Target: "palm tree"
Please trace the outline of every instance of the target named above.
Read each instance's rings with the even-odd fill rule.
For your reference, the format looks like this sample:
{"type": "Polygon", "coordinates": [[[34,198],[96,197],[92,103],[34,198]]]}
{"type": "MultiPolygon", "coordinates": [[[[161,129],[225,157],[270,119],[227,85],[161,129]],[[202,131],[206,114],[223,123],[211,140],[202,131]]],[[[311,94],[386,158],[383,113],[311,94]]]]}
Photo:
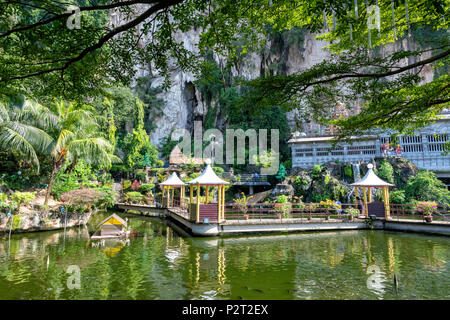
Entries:
{"type": "MultiPolygon", "coordinates": [[[[32,162],[37,172],[39,172],[39,161],[37,156],[37,152],[45,152],[53,140],[51,136],[37,126],[26,120],[32,118],[33,113],[37,111],[37,105],[27,102],[22,107],[12,106],[7,107],[0,103],[0,150],[10,152],[24,160],[32,162]]],[[[34,121],[43,123],[41,115],[35,115],[34,121]]]]}
{"type": "Polygon", "coordinates": [[[55,104],[51,110],[56,118],[58,125],[51,130],[50,133],[54,139],[50,147],[50,155],[52,159],[52,169],[44,203],[44,206],[48,204],[49,197],[53,187],[55,176],[62,165],[66,160],[71,162],[73,166],[80,159],[89,164],[94,164],[104,168],[110,168],[113,162],[120,162],[119,158],[113,155],[113,147],[99,132],[99,128],[92,107],[75,103],[66,103],[63,101],[55,104]]]}

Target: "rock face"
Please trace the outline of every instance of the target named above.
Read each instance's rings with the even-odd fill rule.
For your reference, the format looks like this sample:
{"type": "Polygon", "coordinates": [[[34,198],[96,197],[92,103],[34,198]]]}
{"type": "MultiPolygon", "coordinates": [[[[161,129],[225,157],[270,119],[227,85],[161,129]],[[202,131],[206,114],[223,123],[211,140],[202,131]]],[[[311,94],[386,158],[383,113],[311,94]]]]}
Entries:
{"type": "MultiPolygon", "coordinates": [[[[55,230],[58,229],[63,229],[65,224],[65,215],[59,211],[51,211],[49,212],[36,212],[32,214],[22,214],[14,215],[11,232],[14,233],[55,230]]],[[[86,224],[89,219],[94,212],[94,210],[86,213],[74,213],[68,212],[66,226],[67,228],[86,224]]],[[[5,213],[0,213],[0,233],[9,233],[11,220],[5,213]]]]}
{"type": "MultiPolygon", "coordinates": [[[[331,59],[331,53],[325,49],[329,42],[315,39],[316,34],[294,29],[268,38],[264,48],[258,52],[251,52],[242,57],[239,62],[232,67],[231,71],[233,76],[248,80],[267,74],[283,74],[288,75],[305,70],[323,61],[331,59]]],[[[196,77],[190,72],[184,72],[174,64],[170,67],[171,88],[157,95],[165,102],[162,115],[157,118],[147,119],[157,126],[150,134],[150,141],[159,147],[162,143],[163,138],[167,137],[173,129],[182,128],[192,132],[194,120],[204,121],[208,110],[207,105],[204,98],[195,84],[196,77]]],[[[303,120],[295,110],[287,114],[289,124],[292,130],[300,129],[307,134],[323,134],[323,129],[319,124],[303,120]]],[[[185,49],[198,54],[197,44],[200,36],[200,29],[193,29],[188,32],[175,34],[176,42],[183,43],[185,49]]],[[[160,87],[165,79],[159,75],[154,73],[150,66],[139,66],[137,77],[148,76],[152,79],[151,87],[160,87]]],[[[388,54],[398,49],[404,49],[415,50],[415,45],[412,41],[402,40],[384,47],[380,49],[383,54],[388,54]]],[[[419,75],[424,76],[424,82],[430,81],[434,75],[434,70],[430,66],[422,69],[419,75]]],[[[221,118],[216,122],[217,127],[220,131],[226,123],[226,119],[221,118]]],[[[224,64],[223,58],[215,54],[213,58],[220,65],[224,64]]],[[[143,35],[140,45],[144,45],[152,40],[143,35]]],[[[353,107],[357,113],[361,107],[358,101],[353,107]]],[[[121,19],[119,14],[114,21],[118,25],[121,19]]],[[[424,52],[424,59],[432,52],[424,52]]],[[[401,65],[413,62],[405,60],[401,65]]],[[[215,107],[216,102],[212,101],[211,108],[215,107]]]]}
{"type": "MultiPolygon", "coordinates": [[[[323,48],[328,44],[324,41],[314,40],[315,34],[304,32],[300,43],[291,43],[284,38],[267,41],[265,50],[261,53],[249,53],[236,65],[232,67],[232,75],[248,80],[256,78],[267,73],[290,74],[307,69],[317,63],[330,58],[330,53],[323,48]]],[[[184,72],[175,66],[171,70],[171,86],[169,90],[161,92],[158,97],[165,101],[162,115],[155,119],[147,119],[157,125],[150,135],[150,139],[153,144],[160,146],[163,138],[167,137],[173,129],[182,128],[192,132],[194,121],[204,121],[208,108],[204,99],[195,84],[196,77],[190,72],[184,72]]],[[[196,47],[199,37],[199,30],[177,35],[182,40],[185,48],[194,52],[197,51],[196,47]]],[[[138,76],[150,76],[152,80],[151,87],[160,87],[164,79],[148,70],[142,69],[138,76]]],[[[295,112],[289,112],[288,121],[291,127],[295,126],[296,122],[301,121],[295,112]]],[[[310,123],[304,125],[305,132],[317,131],[317,125],[310,123]]],[[[221,57],[214,54],[214,58],[219,65],[223,63],[221,57]]],[[[218,122],[223,124],[225,120],[221,118],[218,122]]],[[[212,101],[211,107],[216,106],[212,101]]]]}

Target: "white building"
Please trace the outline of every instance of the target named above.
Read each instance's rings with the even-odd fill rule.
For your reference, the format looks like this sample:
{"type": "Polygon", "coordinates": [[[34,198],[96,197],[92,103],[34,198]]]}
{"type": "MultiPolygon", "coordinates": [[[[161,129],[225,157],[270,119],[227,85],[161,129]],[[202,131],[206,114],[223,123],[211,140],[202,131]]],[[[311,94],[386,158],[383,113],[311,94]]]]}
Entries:
{"type": "MultiPolygon", "coordinates": [[[[385,142],[389,142],[389,134],[380,134],[361,137],[350,137],[354,141],[352,144],[346,143],[340,143],[333,147],[332,144],[334,136],[323,136],[309,137],[305,136],[292,138],[287,142],[290,144],[292,152],[292,168],[309,168],[317,164],[321,164],[331,161],[335,161],[357,163],[361,161],[368,161],[376,157],[383,157],[382,146],[385,142]]],[[[399,140],[402,150],[401,155],[412,162],[420,169],[427,169],[436,173],[437,177],[450,179],[450,155],[443,155],[444,145],[449,140],[450,122],[450,114],[444,114],[441,119],[417,132],[411,136],[400,136],[399,140]]]]}

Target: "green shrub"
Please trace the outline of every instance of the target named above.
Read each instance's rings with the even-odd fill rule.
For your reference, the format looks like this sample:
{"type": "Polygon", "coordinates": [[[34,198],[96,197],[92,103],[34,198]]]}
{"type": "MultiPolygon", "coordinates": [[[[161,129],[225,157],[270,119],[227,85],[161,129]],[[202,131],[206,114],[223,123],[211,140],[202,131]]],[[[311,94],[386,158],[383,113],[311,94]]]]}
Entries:
{"type": "Polygon", "coordinates": [[[143,198],[143,196],[140,192],[132,191],[133,192],[129,192],[125,193],[125,198],[133,203],[138,203],[142,202],[143,198]]]}
{"type": "Polygon", "coordinates": [[[375,170],[375,172],[380,178],[385,180],[391,183],[394,183],[394,170],[392,166],[389,162],[384,159],[383,159],[380,164],[380,166],[379,170],[375,170]]]}
{"type": "Polygon", "coordinates": [[[391,203],[400,204],[404,204],[406,200],[405,190],[396,190],[396,191],[392,191],[390,194],[390,201],[391,203]]]}
{"type": "Polygon", "coordinates": [[[350,179],[354,176],[353,175],[352,166],[350,165],[346,165],[344,168],[344,174],[345,178],[350,179]]]}
{"type": "Polygon", "coordinates": [[[138,181],[142,182],[146,180],[147,176],[146,172],[142,171],[136,171],[135,173],[135,177],[138,181]]]}
{"type": "Polygon", "coordinates": [[[125,191],[129,190],[132,184],[133,183],[129,180],[124,180],[123,183],[123,190],[125,191]]]}
{"type": "Polygon", "coordinates": [[[82,182],[82,187],[85,188],[93,188],[98,187],[98,183],[97,181],[93,181],[90,180],[82,182]]]}
{"type": "Polygon", "coordinates": [[[323,170],[321,165],[314,165],[313,169],[313,173],[318,174],[322,172],[322,170],[323,170]]]}
{"type": "Polygon", "coordinates": [[[187,182],[192,180],[198,177],[201,173],[195,172],[190,174],[188,174],[190,175],[182,179],[183,182],[187,182]]]}
{"type": "Polygon", "coordinates": [[[6,202],[8,198],[6,194],[4,193],[0,193],[0,202],[6,202]]]}
{"type": "Polygon", "coordinates": [[[343,209],[344,213],[348,214],[354,217],[359,216],[360,212],[358,209],[350,207],[351,208],[343,209]]]}
{"type": "Polygon", "coordinates": [[[421,201],[435,201],[441,205],[445,205],[450,204],[450,191],[446,189],[445,185],[442,181],[438,179],[434,173],[426,170],[420,170],[417,175],[409,178],[407,184],[405,188],[406,200],[409,202],[413,202],[414,200],[421,201]]]}
{"type": "Polygon", "coordinates": [[[17,207],[17,203],[13,202],[8,203],[6,202],[0,202],[0,212],[4,212],[5,213],[9,211],[14,212],[17,207]]]}
{"type": "Polygon", "coordinates": [[[216,166],[214,166],[212,167],[213,171],[217,174],[216,175],[220,176],[224,171],[224,169],[220,167],[216,166]]]}
{"type": "Polygon", "coordinates": [[[312,178],[315,179],[319,177],[320,177],[321,171],[322,173],[323,169],[321,165],[314,165],[313,169],[313,173],[311,175],[312,178]]]}
{"type": "Polygon", "coordinates": [[[51,192],[55,199],[59,200],[62,194],[70,191],[75,190],[80,188],[80,183],[79,185],[78,180],[74,174],[70,175],[69,174],[61,173],[62,174],[58,174],[56,178],[51,192]]]}
{"type": "Polygon", "coordinates": [[[112,208],[115,204],[116,200],[118,196],[118,193],[113,190],[109,187],[104,186],[104,187],[94,189],[102,193],[102,197],[98,199],[96,203],[94,204],[99,208],[112,208]]]}
{"type": "Polygon", "coordinates": [[[12,201],[17,203],[19,208],[22,204],[31,202],[35,198],[36,192],[18,192],[18,191],[13,194],[12,194],[10,198],[12,201]]]}
{"type": "Polygon", "coordinates": [[[152,168],[151,170],[150,168],[150,173],[153,174],[159,174],[165,171],[165,168],[152,168]]]}
{"type": "Polygon", "coordinates": [[[289,198],[288,196],[284,195],[279,195],[276,200],[276,203],[287,203],[289,198]]]}
{"type": "Polygon", "coordinates": [[[142,184],[139,189],[140,192],[144,194],[145,194],[152,190],[155,186],[154,184],[142,184]]]}

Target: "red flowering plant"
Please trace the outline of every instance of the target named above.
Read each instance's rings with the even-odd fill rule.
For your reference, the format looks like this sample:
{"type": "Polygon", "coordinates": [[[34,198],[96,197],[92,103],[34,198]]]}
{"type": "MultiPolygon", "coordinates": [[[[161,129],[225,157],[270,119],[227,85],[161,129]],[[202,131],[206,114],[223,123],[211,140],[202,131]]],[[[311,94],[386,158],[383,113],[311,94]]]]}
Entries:
{"type": "Polygon", "coordinates": [[[424,215],[425,216],[432,216],[433,213],[437,213],[437,203],[433,201],[420,201],[416,206],[416,211],[424,215]]]}
{"type": "Polygon", "coordinates": [[[135,179],[131,186],[131,189],[134,191],[138,190],[140,187],[140,183],[136,180],[135,179]]]}

